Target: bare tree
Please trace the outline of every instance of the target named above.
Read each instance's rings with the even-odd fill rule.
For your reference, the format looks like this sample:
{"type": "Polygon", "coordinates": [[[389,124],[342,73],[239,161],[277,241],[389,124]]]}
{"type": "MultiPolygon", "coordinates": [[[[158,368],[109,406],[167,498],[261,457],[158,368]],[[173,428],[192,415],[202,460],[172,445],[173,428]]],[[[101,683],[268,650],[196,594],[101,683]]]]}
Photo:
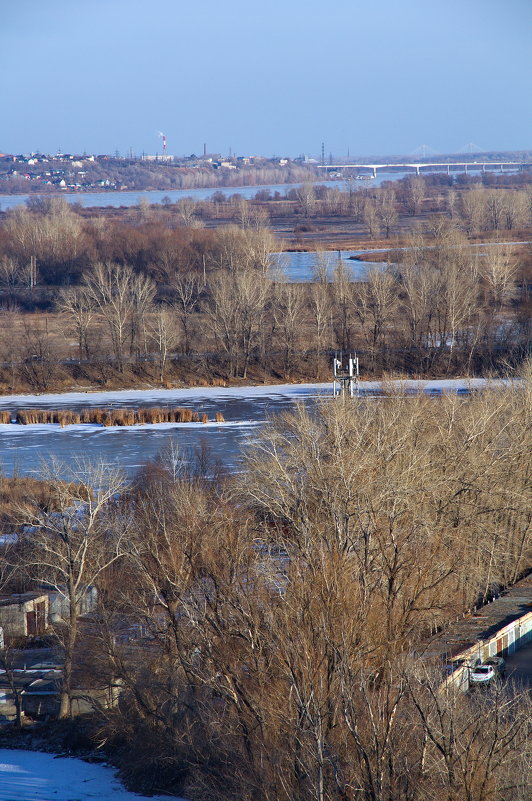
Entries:
{"type": "Polygon", "coordinates": [[[300,286],[286,283],[277,283],[275,289],[272,301],[277,333],[283,352],[284,373],[289,378],[294,367],[294,358],[297,351],[299,336],[303,323],[303,317],[305,309],[304,297],[300,286]]]}
{"type": "Polygon", "coordinates": [[[5,256],[0,259],[0,285],[5,287],[8,291],[8,297],[12,295],[14,289],[22,279],[22,271],[19,265],[15,259],[5,256]]]}
{"type": "Polygon", "coordinates": [[[81,287],[71,288],[61,290],[58,298],[57,305],[59,312],[67,318],[68,324],[75,332],[78,342],[78,356],[80,363],[85,355],[86,360],[90,358],[90,352],[88,335],[91,324],[95,317],[96,309],[94,299],[84,286],[81,287]]]}
{"type": "Polygon", "coordinates": [[[388,329],[397,307],[397,288],[395,280],[390,271],[377,267],[370,270],[365,281],[356,283],[353,286],[355,311],[369,347],[374,364],[379,349],[384,354],[388,329]]]}
{"type": "Polygon", "coordinates": [[[240,375],[245,379],[253,349],[258,342],[267,298],[270,288],[270,282],[266,277],[251,271],[236,273],[230,276],[221,275],[210,284],[211,297],[208,312],[208,318],[213,332],[229,359],[230,371],[233,376],[240,375]]]}
{"type": "Polygon", "coordinates": [[[57,464],[51,464],[43,476],[54,488],[54,504],[47,509],[29,497],[20,512],[20,522],[28,527],[26,535],[32,553],[25,568],[35,580],[48,583],[65,601],[67,612],[63,622],[65,629],[60,639],[64,654],[63,680],[60,703],[60,717],[68,717],[71,711],[73,661],[79,633],[78,620],[87,591],[99,584],[106,570],[123,555],[128,532],[124,526],[111,526],[110,506],[125,484],[124,478],[118,469],[111,468],[106,464],[93,465],[80,463],[74,471],[69,482],[63,480],[66,470],[57,464]]]}
{"type": "Polygon", "coordinates": [[[190,353],[191,327],[193,318],[193,314],[198,304],[200,296],[200,285],[197,277],[190,274],[176,275],[171,283],[171,287],[175,294],[175,306],[178,318],[181,325],[183,336],[183,347],[185,354],[190,353]]]}
{"type": "Polygon", "coordinates": [[[385,235],[387,239],[389,238],[391,229],[396,225],[398,218],[395,199],[395,193],[392,191],[384,191],[379,197],[378,215],[381,223],[385,231],[385,235]]]}
{"type": "Polygon", "coordinates": [[[259,230],[267,228],[269,221],[269,216],[267,210],[260,206],[254,206],[245,198],[239,196],[237,203],[237,219],[242,228],[259,230]]]}
{"type": "Polygon", "coordinates": [[[217,249],[214,255],[214,262],[217,269],[232,272],[256,270],[266,273],[272,265],[272,254],[276,249],[274,237],[268,229],[260,227],[241,228],[235,225],[230,225],[219,229],[217,237],[217,249]]]}
{"type": "Polygon", "coordinates": [[[129,266],[121,266],[114,264],[103,264],[99,263],[85,276],[84,283],[87,295],[107,325],[110,333],[114,354],[120,371],[124,370],[124,360],[126,343],[129,337],[132,346],[143,327],[144,317],[155,294],[155,286],[149,277],[136,274],[129,266]]]}
{"type": "Polygon", "coordinates": [[[187,227],[194,228],[200,225],[197,215],[197,203],[191,198],[184,197],[179,199],[176,206],[180,220],[187,227]]]}
{"type": "Polygon", "coordinates": [[[175,329],[175,315],[172,310],[167,306],[158,306],[152,310],[151,314],[147,318],[146,326],[149,339],[154,343],[157,351],[159,380],[161,384],[164,382],[165,373],[169,352],[175,347],[178,338],[175,329]]]}
{"type": "Polygon", "coordinates": [[[315,348],[317,356],[316,367],[316,378],[319,375],[320,365],[319,363],[322,351],[331,341],[332,336],[331,325],[331,302],[327,284],[321,283],[312,283],[310,291],[310,310],[313,322],[315,341],[315,348]]]}
{"type": "Polygon", "coordinates": [[[451,219],[455,219],[457,212],[457,194],[455,190],[451,189],[446,193],[446,203],[449,215],[451,219]]]}
{"type": "Polygon", "coordinates": [[[480,271],[488,287],[489,298],[496,311],[500,311],[505,302],[509,301],[514,285],[514,280],[517,269],[517,263],[512,254],[510,247],[502,245],[495,245],[487,248],[480,261],[480,271]]]}
{"type": "Polygon", "coordinates": [[[461,217],[464,222],[466,231],[469,234],[478,233],[482,228],[485,222],[485,195],[483,189],[470,189],[461,193],[460,197],[461,201],[461,217]]]}
{"type": "Polygon", "coordinates": [[[406,201],[409,212],[412,216],[416,216],[419,212],[425,195],[425,185],[422,178],[414,176],[410,176],[407,180],[406,185],[406,201]]]}
{"type": "Polygon", "coordinates": [[[380,232],[379,217],[375,201],[371,199],[367,199],[364,204],[363,213],[363,221],[367,227],[369,235],[371,239],[377,238],[380,232]]]}
{"type": "Polygon", "coordinates": [[[504,208],[505,226],[508,231],[528,225],[531,218],[530,199],[529,194],[525,191],[519,192],[511,191],[506,194],[504,208]]]}
{"type": "Polygon", "coordinates": [[[20,265],[28,265],[31,259],[36,257],[42,269],[53,278],[57,263],[73,263],[85,249],[85,236],[82,219],[63,198],[50,198],[36,209],[20,206],[10,211],[4,224],[10,243],[10,255],[14,257],[20,265]]]}
{"type": "Polygon", "coordinates": [[[504,193],[497,190],[484,190],[484,201],[486,220],[486,224],[488,228],[498,231],[502,228],[504,219],[504,212],[505,200],[504,193]]]}
{"type": "Polygon", "coordinates": [[[352,273],[348,266],[340,260],[338,260],[333,271],[331,302],[332,310],[335,319],[336,333],[336,338],[342,350],[349,350],[352,346],[353,304],[353,278],[352,273]]]}
{"type": "Polygon", "coordinates": [[[301,204],[304,216],[308,217],[312,216],[316,202],[316,195],[314,185],[306,183],[302,185],[297,191],[298,199],[301,204]]]}
{"type": "Polygon", "coordinates": [[[485,693],[467,696],[450,681],[442,691],[441,677],[418,664],[416,671],[405,676],[413,708],[412,724],[419,732],[424,743],[420,767],[420,781],[424,786],[424,798],[451,801],[462,798],[472,801],[492,801],[505,797],[522,800],[527,797],[532,788],[529,768],[532,755],[530,748],[530,724],[531,716],[530,699],[526,693],[514,693],[508,688],[496,683],[485,693]]]}

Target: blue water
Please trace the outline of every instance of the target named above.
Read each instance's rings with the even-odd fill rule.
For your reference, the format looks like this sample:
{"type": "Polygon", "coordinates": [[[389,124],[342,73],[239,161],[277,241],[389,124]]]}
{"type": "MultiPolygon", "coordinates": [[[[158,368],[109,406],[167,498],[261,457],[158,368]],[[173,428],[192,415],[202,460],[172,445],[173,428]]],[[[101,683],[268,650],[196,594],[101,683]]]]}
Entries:
{"type": "Polygon", "coordinates": [[[326,265],[328,281],[332,280],[334,270],[339,260],[348,272],[351,281],[361,281],[366,278],[368,270],[372,268],[384,268],[388,262],[370,262],[357,259],[353,261],[351,257],[360,255],[368,251],[352,250],[347,251],[326,251],[319,254],[313,251],[301,252],[287,252],[272,254],[275,258],[275,262],[290,282],[311,282],[315,280],[315,268],[319,258],[326,265]]]}
{"type": "MultiPolygon", "coordinates": [[[[289,190],[298,188],[302,184],[281,184],[279,185],[259,185],[239,187],[222,187],[179,190],[121,191],[91,192],[79,192],[75,193],[63,192],[55,193],[71,203],[78,203],[84,207],[128,207],[138,205],[141,199],[145,199],[151,204],[160,204],[166,196],[174,203],[182,198],[189,197],[195,200],[203,200],[211,197],[215,193],[221,193],[226,197],[237,195],[247,199],[252,199],[259,191],[278,192],[283,196],[289,190]]],[[[25,203],[31,197],[44,195],[0,195],[0,210],[4,211],[25,203]]],[[[389,174],[381,173],[371,181],[364,181],[356,182],[356,189],[366,188],[379,185],[384,181],[401,179],[406,173],[398,173],[389,174]]],[[[320,186],[336,187],[344,191],[349,191],[345,181],[319,181],[320,186]]]]}

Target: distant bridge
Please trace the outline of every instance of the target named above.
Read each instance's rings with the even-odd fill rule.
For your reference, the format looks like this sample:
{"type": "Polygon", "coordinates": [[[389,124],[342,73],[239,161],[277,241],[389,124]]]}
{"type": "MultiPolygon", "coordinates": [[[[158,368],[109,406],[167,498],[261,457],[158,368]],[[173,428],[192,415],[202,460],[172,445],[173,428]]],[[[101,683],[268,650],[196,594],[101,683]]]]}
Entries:
{"type": "Polygon", "coordinates": [[[389,170],[390,168],[413,169],[418,176],[423,168],[432,169],[444,168],[449,173],[457,168],[463,168],[466,173],[470,170],[480,170],[484,172],[487,169],[504,171],[504,167],[532,167],[532,162],[498,161],[483,162],[479,161],[469,162],[433,162],[411,163],[349,164],[340,164],[318,165],[318,169],[323,169],[327,171],[335,171],[348,169],[365,170],[371,170],[375,178],[377,174],[377,170],[389,170]]]}

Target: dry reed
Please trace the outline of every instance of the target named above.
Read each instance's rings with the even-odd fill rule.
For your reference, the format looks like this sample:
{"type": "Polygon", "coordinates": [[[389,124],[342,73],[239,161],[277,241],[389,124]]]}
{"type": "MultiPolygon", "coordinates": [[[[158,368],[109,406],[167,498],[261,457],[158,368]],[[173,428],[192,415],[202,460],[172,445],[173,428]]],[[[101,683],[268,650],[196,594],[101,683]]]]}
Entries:
{"type": "MultiPolygon", "coordinates": [[[[208,414],[199,412],[183,407],[168,408],[160,407],[149,407],[151,408],[131,409],[86,408],[77,413],[71,410],[54,410],[36,409],[18,410],[16,417],[16,422],[22,425],[41,423],[55,423],[64,426],[81,423],[86,424],[96,424],[104,426],[130,426],[146,424],[167,423],[189,423],[209,423],[208,414]]],[[[2,411],[0,415],[0,422],[9,423],[12,419],[9,411],[2,411]]],[[[217,422],[224,422],[224,416],[218,411],[215,418],[217,422]]]]}

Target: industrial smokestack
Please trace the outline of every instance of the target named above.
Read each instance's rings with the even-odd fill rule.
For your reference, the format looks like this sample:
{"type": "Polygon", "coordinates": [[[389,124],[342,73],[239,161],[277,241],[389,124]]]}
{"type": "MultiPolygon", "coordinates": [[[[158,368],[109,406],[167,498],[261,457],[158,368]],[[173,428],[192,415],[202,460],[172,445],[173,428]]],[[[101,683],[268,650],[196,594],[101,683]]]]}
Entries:
{"type": "Polygon", "coordinates": [[[162,138],[163,150],[163,156],[166,156],[166,136],[163,132],[159,131],[158,134],[158,136],[162,138]]]}

